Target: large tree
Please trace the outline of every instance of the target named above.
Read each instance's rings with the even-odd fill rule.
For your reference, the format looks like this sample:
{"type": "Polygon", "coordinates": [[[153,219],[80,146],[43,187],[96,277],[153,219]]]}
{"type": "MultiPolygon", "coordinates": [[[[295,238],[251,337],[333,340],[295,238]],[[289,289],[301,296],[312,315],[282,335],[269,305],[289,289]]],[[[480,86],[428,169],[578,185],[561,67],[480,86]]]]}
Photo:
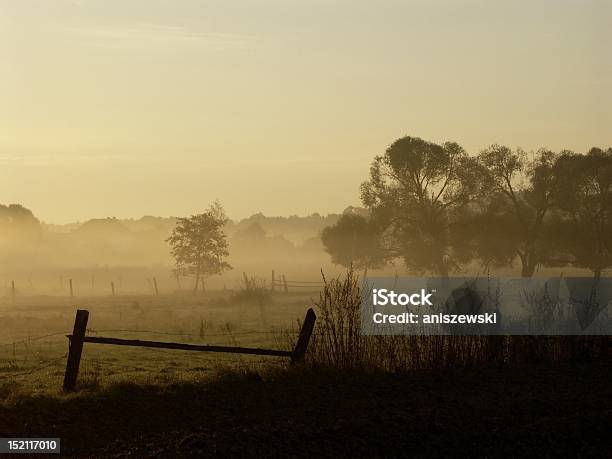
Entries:
{"type": "Polygon", "coordinates": [[[521,263],[521,276],[530,278],[539,264],[547,263],[552,248],[545,237],[547,217],[551,210],[557,178],[554,166],[557,155],[549,150],[539,150],[531,159],[520,149],[514,151],[507,147],[498,145],[493,145],[478,155],[478,159],[483,167],[483,179],[487,193],[482,196],[481,207],[474,217],[471,227],[475,251],[478,257],[485,262],[501,265],[510,264],[518,257],[521,263]]]}
{"type": "Polygon", "coordinates": [[[228,220],[223,209],[219,203],[215,202],[204,213],[185,218],[179,218],[171,235],[167,240],[171,248],[171,253],[175,260],[175,276],[191,276],[195,277],[194,292],[197,292],[200,280],[208,276],[219,274],[232,267],[225,261],[229,254],[229,250],[224,228],[228,220]]]}
{"type": "Polygon", "coordinates": [[[601,275],[603,270],[612,267],[612,147],[605,151],[594,147],[585,156],[568,152],[560,156],[556,167],[559,178],[557,186],[556,205],[561,209],[563,220],[557,241],[562,250],[570,256],[573,264],[590,269],[597,280],[601,275]]]}
{"type": "Polygon", "coordinates": [[[41,236],[43,229],[41,223],[30,210],[19,204],[14,204],[6,205],[0,204],[0,234],[3,239],[11,238],[29,239],[33,240],[41,236]]]}
{"type": "Polygon", "coordinates": [[[404,137],[395,141],[382,155],[375,158],[370,168],[370,179],[361,186],[362,203],[370,210],[373,219],[386,230],[389,254],[403,258],[407,268],[420,272],[429,271],[446,277],[462,261],[462,239],[453,237],[453,229],[461,220],[463,211],[479,192],[479,164],[467,155],[463,148],[456,143],[450,142],[440,145],[414,137],[404,137]]]}
{"type": "Polygon", "coordinates": [[[352,213],[345,213],[339,219],[336,224],[325,228],[322,232],[321,237],[325,250],[330,254],[333,263],[348,267],[352,266],[365,269],[380,267],[385,263],[385,252],[381,244],[381,231],[376,222],[364,216],[352,213]]]}

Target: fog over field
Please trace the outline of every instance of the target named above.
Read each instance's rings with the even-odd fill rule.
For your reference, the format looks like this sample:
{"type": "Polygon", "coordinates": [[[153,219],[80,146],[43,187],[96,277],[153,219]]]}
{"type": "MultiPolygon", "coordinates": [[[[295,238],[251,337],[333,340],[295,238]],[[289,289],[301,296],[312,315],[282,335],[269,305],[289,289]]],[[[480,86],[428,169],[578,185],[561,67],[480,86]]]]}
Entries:
{"type": "MultiPolygon", "coordinates": [[[[60,225],[40,222],[33,213],[18,204],[0,207],[0,275],[7,295],[10,281],[15,280],[20,294],[68,294],[68,278],[73,278],[75,291],[80,294],[109,293],[109,281],[114,279],[118,290],[120,282],[123,292],[142,293],[151,291],[146,279],[155,275],[164,291],[176,290],[177,286],[171,275],[173,261],[166,241],[176,223],[176,218],[147,216],[136,219],[119,219],[111,217],[60,225]]],[[[337,272],[323,246],[320,236],[322,229],[337,222],[339,214],[281,217],[267,217],[261,214],[255,214],[246,219],[228,222],[224,229],[227,235],[230,247],[229,263],[235,268],[226,274],[210,278],[211,288],[237,288],[244,272],[269,280],[273,268],[280,274],[320,279],[320,269],[337,272]]]]}
{"type": "Polygon", "coordinates": [[[0,457],[14,438],[58,438],[65,457],[476,457],[609,457],[612,420],[610,372],[612,307],[612,0],[0,0],[0,457]]]}

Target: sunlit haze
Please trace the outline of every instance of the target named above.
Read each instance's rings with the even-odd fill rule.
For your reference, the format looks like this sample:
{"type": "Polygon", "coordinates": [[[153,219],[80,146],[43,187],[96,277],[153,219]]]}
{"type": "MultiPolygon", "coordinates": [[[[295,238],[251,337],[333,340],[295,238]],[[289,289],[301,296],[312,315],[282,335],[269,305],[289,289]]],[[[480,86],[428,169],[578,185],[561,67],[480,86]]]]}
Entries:
{"type": "Polygon", "coordinates": [[[44,221],[58,223],[106,216],[183,215],[203,210],[213,199],[220,199],[232,219],[259,213],[281,215],[338,212],[348,205],[359,205],[359,184],[368,177],[369,162],[397,138],[409,134],[435,141],[457,140],[473,155],[493,142],[532,150],[541,147],[580,150],[612,144],[612,3],[605,1],[318,1],[264,0],[260,1],[64,0],[0,1],[0,203],[21,202],[44,221]]]}

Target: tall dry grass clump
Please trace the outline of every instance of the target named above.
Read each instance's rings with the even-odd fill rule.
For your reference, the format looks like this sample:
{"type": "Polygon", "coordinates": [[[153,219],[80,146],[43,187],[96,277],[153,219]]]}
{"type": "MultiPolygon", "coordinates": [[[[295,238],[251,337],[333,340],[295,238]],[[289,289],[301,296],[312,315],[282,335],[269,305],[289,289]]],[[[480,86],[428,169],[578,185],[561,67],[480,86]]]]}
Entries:
{"type": "Polygon", "coordinates": [[[344,277],[339,277],[328,281],[323,274],[324,286],[319,295],[319,300],[314,303],[317,310],[317,323],[311,345],[310,352],[311,362],[321,365],[339,368],[351,368],[364,366],[364,352],[366,345],[364,337],[360,333],[360,318],[361,290],[359,278],[350,268],[344,277]]]}
{"type": "Polygon", "coordinates": [[[317,315],[317,321],[307,355],[308,363],[313,366],[340,369],[352,369],[381,370],[398,372],[416,369],[429,369],[492,364],[498,365],[548,361],[583,361],[605,357],[607,350],[607,337],[584,336],[366,336],[361,334],[360,323],[360,309],[363,285],[359,277],[352,269],[348,269],[344,275],[328,280],[323,274],[324,286],[314,304],[317,315]]]}

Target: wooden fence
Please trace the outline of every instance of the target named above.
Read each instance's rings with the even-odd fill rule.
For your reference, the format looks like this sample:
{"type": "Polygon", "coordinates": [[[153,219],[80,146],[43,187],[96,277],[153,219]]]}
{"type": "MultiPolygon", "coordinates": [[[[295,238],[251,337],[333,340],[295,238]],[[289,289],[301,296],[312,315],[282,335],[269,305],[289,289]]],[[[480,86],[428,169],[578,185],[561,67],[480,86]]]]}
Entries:
{"type": "Polygon", "coordinates": [[[72,334],[67,336],[69,340],[69,348],[63,385],[64,391],[71,391],[75,389],[77,381],[83,347],[84,343],[157,348],[207,352],[235,353],[267,356],[286,357],[290,358],[292,364],[303,362],[315,324],[316,318],[314,311],[310,308],[307,312],[295,347],[291,351],[267,349],[210,345],[199,345],[179,343],[137,340],[86,336],[89,314],[88,310],[77,310],[72,334]]]}
{"type": "Polygon", "coordinates": [[[292,289],[299,288],[303,289],[318,290],[324,286],[324,283],[320,281],[312,281],[290,280],[286,279],[285,275],[281,274],[277,276],[274,270],[272,270],[271,275],[270,290],[274,292],[277,289],[282,292],[288,293],[290,288],[292,289]]]}

